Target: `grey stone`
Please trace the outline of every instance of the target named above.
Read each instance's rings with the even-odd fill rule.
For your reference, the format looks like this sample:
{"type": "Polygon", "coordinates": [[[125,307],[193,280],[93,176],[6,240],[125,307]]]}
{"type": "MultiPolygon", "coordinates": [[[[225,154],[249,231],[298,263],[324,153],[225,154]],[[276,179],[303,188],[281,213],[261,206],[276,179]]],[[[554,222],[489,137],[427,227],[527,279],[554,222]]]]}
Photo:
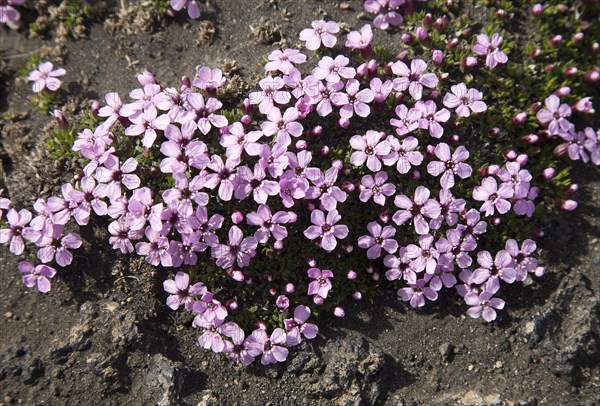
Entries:
{"type": "Polygon", "coordinates": [[[448,342],[444,342],[446,343],[441,344],[438,349],[442,359],[442,362],[447,362],[451,360],[454,350],[454,345],[448,342]]]}
{"type": "Polygon", "coordinates": [[[197,406],[216,406],[220,405],[218,396],[213,392],[210,390],[205,390],[200,393],[200,400],[197,406]]]}
{"type": "Polygon", "coordinates": [[[140,400],[140,404],[162,406],[174,406],[179,404],[180,391],[183,383],[183,372],[180,363],[171,360],[160,354],[155,354],[149,361],[148,369],[142,373],[138,374],[133,384],[132,391],[136,398],[140,400]]]}

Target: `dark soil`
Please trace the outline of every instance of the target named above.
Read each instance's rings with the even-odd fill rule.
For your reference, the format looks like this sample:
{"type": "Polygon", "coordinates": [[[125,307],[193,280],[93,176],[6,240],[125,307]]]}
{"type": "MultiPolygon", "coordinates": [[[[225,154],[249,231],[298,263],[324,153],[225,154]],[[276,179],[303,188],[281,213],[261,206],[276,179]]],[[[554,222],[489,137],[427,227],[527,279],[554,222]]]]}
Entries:
{"type": "MultiPolygon", "coordinates": [[[[345,319],[322,318],[319,338],[291,351],[287,362],[266,368],[257,363],[244,369],[198,347],[189,315],[167,309],[161,283],[170,273],[151,267],[139,259],[115,254],[106,242],[105,223],[97,220],[81,232],[87,242],[77,253],[74,263],[53,280],[53,291],[45,295],[23,287],[17,269],[17,260],[4,249],[0,251],[0,405],[139,405],[294,404],[537,405],[600,405],[600,295],[600,173],[590,166],[573,175],[580,182],[579,208],[553,221],[541,243],[546,275],[528,286],[515,286],[503,292],[508,308],[491,324],[465,317],[465,308],[455,297],[442,298],[421,311],[413,310],[392,296],[370,303],[347,305],[345,319]]],[[[154,21],[151,16],[129,24],[129,34],[115,14],[119,7],[110,3],[102,19],[113,18],[113,25],[93,22],[82,39],[55,42],[53,30],[44,39],[26,39],[26,33],[0,28],[0,114],[11,112],[15,120],[0,123],[0,154],[7,189],[14,204],[30,207],[36,197],[54,194],[67,172],[43,153],[51,118],[33,110],[27,100],[30,86],[17,79],[17,68],[26,62],[26,54],[45,45],[56,45],[67,73],[61,92],[73,114],[110,91],[119,91],[122,97],[137,85],[135,75],[145,68],[154,73],[161,84],[176,85],[183,74],[194,75],[196,65],[236,67],[234,80],[243,95],[263,72],[261,58],[278,46],[298,47],[297,34],[314,19],[326,17],[356,28],[365,23],[356,19],[363,1],[334,2],[305,0],[299,1],[228,0],[205,4],[202,21],[188,22],[185,15],[154,21]]],[[[399,35],[377,31],[374,42],[397,44],[399,35]]],[[[132,15],[143,16],[139,8],[132,15]]]]}

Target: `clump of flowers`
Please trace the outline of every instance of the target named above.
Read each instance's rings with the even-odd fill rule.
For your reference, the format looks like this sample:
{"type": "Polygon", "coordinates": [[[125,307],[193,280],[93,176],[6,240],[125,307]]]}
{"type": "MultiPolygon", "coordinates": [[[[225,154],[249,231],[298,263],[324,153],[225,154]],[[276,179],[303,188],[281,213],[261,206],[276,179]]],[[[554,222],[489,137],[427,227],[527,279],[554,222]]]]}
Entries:
{"type": "MultiPolygon", "coordinates": [[[[0,199],[0,209],[7,219],[0,230],[0,240],[14,255],[34,254],[40,263],[21,262],[24,284],[46,293],[56,272],[46,264],[68,267],[83,240],[72,228],[87,225],[92,212],[109,220],[107,239],[114,249],[142,256],[150,265],[176,269],[174,277],[163,282],[167,306],[194,314],[193,326],[199,329],[198,345],[246,365],[258,359],[265,365],[285,361],[290,348],[316,336],[319,328],[309,320],[313,314],[328,310],[343,318],[345,300],[371,297],[388,287],[412,307],[420,308],[444,295],[457,294],[464,299],[469,316],[493,322],[506,304],[500,297],[504,286],[544,275],[534,255],[538,245],[531,238],[540,234],[541,218],[558,207],[569,211],[576,206],[568,178],[546,165],[564,165],[558,156],[599,164],[598,134],[588,120],[592,96],[549,95],[542,104],[535,93],[515,105],[537,103],[534,112],[496,115],[488,110],[514,107],[496,96],[486,79],[496,71],[478,70],[467,76],[465,70],[475,68],[460,63],[476,39],[491,68],[511,61],[498,47],[501,39],[464,35],[464,41],[426,36],[438,52],[444,44],[445,54],[425,55],[424,46],[415,46],[416,56],[395,61],[369,55],[372,28],[350,32],[343,48],[338,23],[318,20],[299,34],[307,49],[322,52],[312,63],[302,49],[286,49],[270,53],[260,85],[239,107],[227,102],[222,71],[202,66],[194,78],[183,77],[180,86],[163,86],[147,71],[138,76],[140,87],[129,92],[130,100],[124,102],[116,91],[107,94],[94,127],[81,130],[72,147],[84,162],[80,176],[62,186],[60,194],[36,201],[33,210],[11,208],[11,203],[0,199]]],[[[401,2],[381,1],[368,4],[390,25],[401,2]]],[[[423,24],[450,35],[457,30],[444,17],[436,26],[431,15],[423,24]]],[[[408,16],[413,2],[402,2],[408,16]]]]}

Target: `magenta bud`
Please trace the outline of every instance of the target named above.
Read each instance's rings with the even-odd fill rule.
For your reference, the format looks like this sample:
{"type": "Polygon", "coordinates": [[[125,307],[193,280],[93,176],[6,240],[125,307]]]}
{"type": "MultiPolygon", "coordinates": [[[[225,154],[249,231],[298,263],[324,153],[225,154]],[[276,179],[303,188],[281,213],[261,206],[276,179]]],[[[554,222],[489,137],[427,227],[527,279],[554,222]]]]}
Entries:
{"type": "Polygon", "coordinates": [[[528,156],[525,154],[520,154],[516,157],[515,161],[520,164],[518,165],[524,166],[527,164],[528,160],[528,156]]]}
{"type": "Polygon", "coordinates": [[[313,257],[309,257],[308,259],[307,257],[307,262],[308,266],[312,267],[316,267],[317,263],[316,259],[313,257]]]}
{"type": "Polygon", "coordinates": [[[500,166],[496,165],[495,163],[484,168],[486,174],[483,176],[495,176],[500,170],[501,169],[500,166]]]}
{"type": "Polygon", "coordinates": [[[575,104],[571,107],[575,110],[584,113],[591,113],[593,108],[593,105],[590,99],[590,97],[586,97],[582,99],[581,99],[575,104]]]}
{"type": "Polygon", "coordinates": [[[600,80],[600,71],[592,70],[588,71],[584,74],[584,80],[588,81],[589,82],[598,82],[596,81],[600,80]]]}
{"type": "Polygon", "coordinates": [[[564,38],[560,35],[555,35],[550,41],[550,45],[554,47],[555,47],[561,43],[563,39],[564,38]]]}
{"type": "Polygon", "coordinates": [[[566,211],[572,211],[576,209],[578,205],[577,201],[571,200],[561,200],[558,204],[559,209],[566,211]]]}
{"type": "Polygon", "coordinates": [[[578,184],[572,184],[565,190],[565,194],[570,195],[571,195],[577,192],[579,188],[578,184]]]}
{"type": "Polygon", "coordinates": [[[472,56],[468,56],[461,59],[461,66],[464,68],[470,68],[475,67],[478,63],[477,58],[476,58],[472,56]]]}
{"type": "MultiPolygon", "coordinates": [[[[563,74],[568,77],[572,77],[576,75],[578,73],[578,69],[575,67],[567,67],[563,70],[563,74]]],[[[570,94],[570,90],[569,88],[569,92],[570,94]]]]}
{"type": "Polygon", "coordinates": [[[456,143],[460,141],[460,136],[458,134],[454,134],[449,137],[449,141],[452,143],[456,143]]]}
{"type": "Polygon", "coordinates": [[[65,130],[69,128],[69,124],[67,120],[64,116],[61,110],[55,109],[53,112],[53,116],[54,116],[58,125],[61,130],[65,130]]]}
{"type": "Polygon", "coordinates": [[[321,156],[327,156],[330,152],[331,151],[329,146],[325,145],[320,148],[320,152],[319,150],[321,156]]]}
{"type": "Polygon", "coordinates": [[[344,165],[342,160],[338,159],[337,159],[333,161],[331,165],[336,169],[339,171],[341,171],[342,170],[344,165]]]}
{"type": "Polygon", "coordinates": [[[401,40],[406,44],[411,44],[413,41],[413,37],[412,35],[408,33],[405,33],[401,35],[401,40]]]}
{"type": "Polygon", "coordinates": [[[94,100],[91,104],[91,111],[94,118],[99,118],[98,113],[101,106],[100,102],[96,100],[94,100]]]}
{"type": "Polygon", "coordinates": [[[495,12],[495,18],[499,19],[503,18],[506,14],[506,11],[504,9],[500,9],[495,12]]]}
{"type": "Polygon", "coordinates": [[[530,105],[530,110],[534,113],[535,113],[540,110],[540,109],[542,106],[541,102],[535,102],[530,105]]]}
{"type": "Polygon", "coordinates": [[[243,100],[242,106],[242,110],[244,114],[250,114],[253,108],[253,106],[248,97],[243,100]]]}
{"type": "Polygon", "coordinates": [[[342,246],[345,252],[349,254],[353,252],[354,248],[352,244],[350,243],[344,243],[342,246]]]}
{"type": "Polygon", "coordinates": [[[518,155],[516,151],[509,149],[505,149],[503,152],[503,154],[506,158],[510,160],[514,160],[517,156],[518,155]]]}
{"type": "Polygon", "coordinates": [[[342,184],[342,190],[349,193],[353,192],[355,190],[355,186],[352,182],[348,181],[344,181],[342,184]]]}
{"type": "Polygon", "coordinates": [[[573,35],[571,39],[573,43],[577,43],[581,42],[584,38],[584,33],[582,32],[578,32],[573,35]]]}
{"type": "Polygon", "coordinates": [[[234,224],[240,224],[244,219],[244,215],[242,212],[238,211],[234,211],[231,215],[231,219],[234,224]]]}
{"type": "Polygon", "coordinates": [[[392,70],[391,65],[392,67],[392,62],[388,62],[384,67],[384,73],[388,74],[392,74],[392,70]]]}
{"type": "Polygon", "coordinates": [[[375,59],[371,59],[367,64],[368,73],[370,74],[374,74],[377,73],[377,62],[375,59]]]}
{"type": "Polygon", "coordinates": [[[421,177],[421,175],[419,171],[417,170],[413,170],[411,173],[411,179],[414,180],[419,180],[421,177]]]}
{"type": "Polygon", "coordinates": [[[448,42],[447,45],[447,49],[452,50],[456,48],[459,42],[460,41],[456,38],[454,38],[448,42]]]}
{"type": "Polygon", "coordinates": [[[553,151],[554,156],[559,157],[564,156],[568,151],[569,144],[565,143],[564,143],[555,147],[553,151]]]}
{"type": "Polygon", "coordinates": [[[303,151],[307,149],[307,142],[304,140],[299,140],[295,143],[295,147],[297,151],[303,151]]]}
{"type": "Polygon", "coordinates": [[[405,50],[400,52],[396,55],[396,60],[402,61],[406,59],[408,56],[408,51],[405,50]]]}
{"type": "Polygon", "coordinates": [[[521,112],[512,117],[512,124],[516,126],[517,125],[524,123],[527,118],[527,113],[523,112],[521,112]]]}
{"type": "Polygon", "coordinates": [[[317,125],[309,130],[308,136],[311,137],[316,138],[320,136],[323,132],[323,127],[319,125],[317,125]]]}
{"type": "Polygon", "coordinates": [[[530,57],[532,58],[536,58],[541,55],[541,49],[537,48],[534,48],[530,53],[530,57]]]}
{"type": "Polygon", "coordinates": [[[287,212],[288,216],[288,223],[295,223],[297,221],[298,217],[296,213],[292,211],[289,211],[287,212]]]}
{"type": "Polygon", "coordinates": [[[148,71],[144,71],[136,76],[139,82],[143,87],[147,84],[157,84],[156,79],[153,74],[148,71]]]}
{"type": "Polygon", "coordinates": [[[488,134],[492,137],[494,138],[497,137],[500,133],[500,129],[497,127],[493,127],[488,130],[488,134]]]}
{"type": "Polygon", "coordinates": [[[252,122],[252,117],[249,115],[246,114],[242,116],[240,120],[241,124],[245,127],[249,126],[252,122]]]}
{"type": "Polygon", "coordinates": [[[343,308],[339,306],[336,306],[333,311],[333,313],[336,317],[341,318],[342,318],[345,316],[345,312],[343,308]]]}
{"type": "Polygon", "coordinates": [[[555,169],[551,167],[547,168],[545,168],[540,175],[540,179],[543,180],[549,180],[553,178],[555,174],[555,169]]]}
{"type": "Polygon", "coordinates": [[[374,272],[373,266],[370,264],[365,267],[365,269],[366,273],[371,274],[374,272]]]}
{"type": "Polygon", "coordinates": [[[419,41],[422,42],[426,41],[428,38],[428,33],[426,29],[424,27],[420,26],[416,28],[416,36],[419,41]]]}
{"type": "Polygon", "coordinates": [[[358,80],[362,79],[368,72],[367,64],[363,63],[357,67],[356,72],[355,78],[358,80]]]}
{"type": "Polygon", "coordinates": [[[350,269],[347,272],[347,279],[350,280],[355,280],[357,278],[357,274],[354,270],[350,269]]]}
{"type": "Polygon", "coordinates": [[[379,219],[384,223],[388,223],[390,219],[390,214],[386,209],[379,214],[379,219]]]}
{"type": "Polygon", "coordinates": [[[276,304],[278,308],[282,309],[286,309],[289,307],[290,303],[290,302],[288,297],[284,295],[279,295],[276,300],[276,304]]]}
{"type": "Polygon", "coordinates": [[[362,293],[358,291],[357,291],[352,294],[352,298],[357,301],[361,300],[362,298],[362,293]]]}
{"type": "Polygon", "coordinates": [[[591,44],[590,48],[590,52],[593,54],[597,54],[600,50],[600,43],[596,42],[595,42],[591,44]]]}
{"type": "Polygon", "coordinates": [[[461,37],[465,38],[469,38],[471,35],[471,28],[465,28],[461,30],[460,35],[461,37]]]}
{"type": "Polygon", "coordinates": [[[258,321],[256,324],[257,328],[263,330],[267,330],[267,326],[266,323],[262,322],[263,321],[258,321]]]}
{"type": "Polygon", "coordinates": [[[545,268],[540,266],[538,266],[534,271],[535,276],[540,277],[542,277],[545,273],[545,268]]]}
{"type": "Polygon", "coordinates": [[[191,82],[188,76],[182,76],[181,81],[181,86],[180,90],[182,90],[182,91],[190,88],[191,86],[191,82]]]}
{"type": "Polygon", "coordinates": [[[236,311],[239,307],[237,301],[234,300],[234,299],[230,299],[226,302],[225,306],[231,311],[236,311]]]}
{"type": "Polygon", "coordinates": [[[295,285],[292,283],[287,283],[284,288],[284,289],[287,294],[290,294],[294,293],[295,289],[295,285]]]}
{"type": "Polygon", "coordinates": [[[533,15],[537,17],[541,15],[542,14],[544,10],[544,6],[542,4],[538,3],[533,6],[532,11],[533,15]]]}
{"type": "Polygon", "coordinates": [[[545,65],[543,70],[544,70],[545,73],[549,73],[550,72],[554,69],[555,65],[553,64],[549,64],[545,65]]]}
{"type": "Polygon", "coordinates": [[[306,204],[307,210],[311,212],[316,209],[316,205],[314,203],[310,202],[306,204]]]}
{"type": "Polygon", "coordinates": [[[433,17],[431,13],[427,13],[423,18],[422,22],[424,26],[429,27],[433,24],[433,17]]]}
{"type": "Polygon", "coordinates": [[[380,274],[378,272],[374,272],[371,276],[372,280],[377,281],[380,279],[380,274]]]}
{"type": "Polygon", "coordinates": [[[430,156],[436,155],[435,154],[435,146],[434,146],[430,144],[426,146],[426,154],[430,156]]]}
{"type": "Polygon", "coordinates": [[[492,225],[496,226],[500,224],[502,223],[500,222],[502,222],[500,217],[496,216],[492,218],[490,222],[491,222],[492,225]]]}
{"type": "Polygon", "coordinates": [[[238,282],[243,282],[245,278],[244,274],[240,271],[239,270],[235,270],[231,272],[231,278],[238,282]]]}
{"type": "Polygon", "coordinates": [[[281,240],[276,240],[273,245],[274,249],[279,251],[284,249],[284,242],[281,240]]]}
{"type": "Polygon", "coordinates": [[[540,238],[544,236],[545,235],[544,231],[538,228],[534,228],[530,233],[532,237],[536,237],[540,238]]]}
{"type": "Polygon", "coordinates": [[[443,64],[444,60],[444,53],[442,50],[436,49],[432,51],[432,61],[436,66],[440,66],[443,64]]]}
{"type": "Polygon", "coordinates": [[[313,303],[317,305],[322,305],[324,301],[324,298],[318,295],[315,295],[313,298],[313,303]]]}

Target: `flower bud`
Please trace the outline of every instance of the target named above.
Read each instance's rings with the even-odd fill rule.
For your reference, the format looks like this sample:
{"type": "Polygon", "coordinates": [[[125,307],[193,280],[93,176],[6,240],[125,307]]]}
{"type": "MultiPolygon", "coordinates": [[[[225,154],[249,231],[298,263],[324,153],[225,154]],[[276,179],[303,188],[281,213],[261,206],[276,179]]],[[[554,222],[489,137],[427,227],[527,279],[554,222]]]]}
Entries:
{"type": "Polygon", "coordinates": [[[519,112],[521,113],[517,113],[512,119],[512,124],[515,126],[519,125],[525,122],[527,118],[527,113],[525,112],[519,112]]]}
{"type": "Polygon", "coordinates": [[[530,53],[530,57],[532,58],[536,58],[541,55],[541,49],[537,48],[534,48],[530,53]]]}
{"type": "Polygon", "coordinates": [[[421,177],[421,175],[419,171],[418,170],[414,170],[411,172],[411,176],[410,179],[415,181],[420,179],[421,177]]]}
{"type": "Polygon", "coordinates": [[[323,127],[320,125],[316,125],[316,126],[310,129],[308,133],[308,136],[314,138],[316,138],[320,136],[323,132],[323,127]]]}
{"type": "Polygon", "coordinates": [[[276,300],[276,304],[278,308],[282,309],[286,309],[289,307],[290,303],[290,302],[288,297],[284,295],[279,295],[276,300]]]}
{"type": "Polygon", "coordinates": [[[586,97],[581,99],[575,104],[572,107],[573,110],[578,111],[584,113],[591,113],[593,108],[593,105],[590,99],[590,97],[586,97]]]}
{"type": "Polygon", "coordinates": [[[419,41],[422,42],[426,41],[428,38],[428,33],[426,29],[422,26],[418,26],[416,30],[416,36],[419,41]]]}
{"type": "Polygon", "coordinates": [[[226,306],[228,310],[232,311],[236,311],[239,307],[237,301],[234,300],[234,299],[230,299],[226,302],[225,306],[226,306]]]}
{"type": "Polygon", "coordinates": [[[544,236],[544,231],[538,228],[533,228],[535,229],[531,230],[531,236],[534,237],[540,238],[544,236]]]}
{"type": "Polygon", "coordinates": [[[99,110],[101,107],[100,102],[96,100],[93,100],[91,104],[91,112],[94,118],[98,119],[99,118],[98,114],[99,110]]]}
{"type": "Polygon", "coordinates": [[[424,26],[429,27],[433,24],[433,17],[431,13],[426,13],[424,17],[423,18],[422,22],[424,26]]]}
{"type": "Polygon", "coordinates": [[[371,59],[367,64],[368,73],[372,75],[373,74],[377,73],[377,62],[375,59],[371,59]]]}
{"type": "Polygon", "coordinates": [[[447,45],[447,49],[452,50],[456,48],[459,42],[460,41],[456,38],[454,38],[448,42],[447,45]]]}
{"type": "Polygon", "coordinates": [[[232,278],[233,279],[238,282],[243,282],[245,279],[245,277],[243,273],[239,270],[233,270],[230,275],[232,278]]]}
{"type": "Polygon", "coordinates": [[[325,145],[321,147],[319,152],[321,156],[327,156],[330,152],[331,151],[329,146],[325,145]]]}
{"type": "Polygon", "coordinates": [[[537,141],[538,143],[539,138],[537,135],[533,134],[528,134],[520,138],[523,143],[530,144],[535,144],[537,141]]]}
{"type": "Polygon", "coordinates": [[[579,32],[572,35],[571,41],[576,44],[580,42],[584,39],[584,34],[583,32],[579,32]]]}
{"type": "Polygon", "coordinates": [[[572,184],[565,190],[565,194],[567,195],[571,195],[577,192],[579,188],[578,184],[572,184]]]}
{"type": "Polygon", "coordinates": [[[343,245],[342,243],[342,248],[343,248],[345,252],[349,254],[353,252],[354,248],[354,246],[350,243],[344,243],[343,245]]]}
{"type": "Polygon", "coordinates": [[[231,215],[231,219],[234,224],[240,224],[244,219],[244,215],[242,212],[238,211],[234,211],[231,215]]]}
{"type": "Polygon", "coordinates": [[[563,38],[561,35],[555,35],[550,41],[550,45],[553,47],[555,47],[559,45],[562,42],[563,38]]]}
{"type": "Polygon", "coordinates": [[[345,316],[345,312],[343,308],[339,306],[336,306],[333,311],[333,313],[336,317],[341,318],[342,318],[345,316]]]}
{"type": "Polygon", "coordinates": [[[384,73],[388,74],[392,74],[393,72],[391,66],[392,66],[392,62],[388,62],[384,67],[384,73]]]}
{"type": "Polygon", "coordinates": [[[367,64],[363,63],[357,67],[356,72],[355,79],[359,80],[363,78],[368,72],[367,64]]]}
{"type": "Polygon", "coordinates": [[[500,133],[500,129],[497,127],[493,127],[488,130],[488,134],[493,138],[497,137],[500,133]]]}
{"type": "Polygon", "coordinates": [[[287,212],[288,216],[288,223],[295,223],[297,221],[298,217],[296,213],[292,211],[289,211],[287,212]]]}
{"type": "Polygon", "coordinates": [[[339,171],[341,171],[342,170],[344,165],[342,160],[338,159],[337,159],[333,161],[331,165],[336,169],[339,171]]]}
{"type": "Polygon", "coordinates": [[[401,35],[401,40],[406,44],[411,44],[413,41],[413,37],[412,35],[408,33],[405,33],[401,35]]]}
{"type": "Polygon", "coordinates": [[[384,223],[388,223],[391,217],[389,211],[385,210],[379,214],[379,219],[384,223]]]}
{"type": "Polygon", "coordinates": [[[355,280],[357,278],[357,274],[354,270],[350,269],[347,271],[347,275],[346,275],[348,280],[355,280]]]}
{"type": "Polygon", "coordinates": [[[466,56],[468,57],[464,57],[461,61],[461,66],[464,68],[471,68],[477,66],[478,63],[477,58],[476,58],[472,56],[466,56]]]}
{"type": "Polygon", "coordinates": [[[180,91],[183,91],[189,89],[191,86],[191,82],[188,76],[182,76],[181,80],[180,91]]]}
{"type": "Polygon", "coordinates": [[[274,249],[279,251],[283,250],[284,246],[284,241],[280,240],[276,240],[273,245],[274,249]]]}
{"type": "Polygon", "coordinates": [[[69,124],[67,120],[64,116],[61,110],[57,109],[53,110],[53,115],[58,125],[61,130],[65,130],[69,128],[69,124]]]}
{"type": "Polygon", "coordinates": [[[506,15],[506,11],[504,9],[500,9],[495,12],[495,17],[496,19],[500,19],[504,17],[506,15]]]}
{"type": "Polygon", "coordinates": [[[355,190],[355,186],[352,182],[348,181],[344,181],[342,184],[342,190],[349,193],[353,192],[355,190]]]}
{"type": "Polygon", "coordinates": [[[252,121],[252,117],[249,115],[246,114],[242,116],[240,120],[241,124],[246,127],[250,125],[252,121]]]}
{"type": "Polygon", "coordinates": [[[578,72],[578,70],[576,67],[570,66],[572,67],[566,67],[563,71],[563,75],[567,77],[571,77],[575,76],[578,72]]]}
{"type": "Polygon", "coordinates": [[[554,69],[555,65],[553,64],[548,64],[546,65],[545,65],[543,69],[545,73],[549,73],[550,72],[554,69]]]}
{"type": "Polygon", "coordinates": [[[294,293],[295,289],[295,285],[292,283],[287,283],[284,288],[284,289],[287,294],[290,294],[294,293]]]}
{"type": "Polygon", "coordinates": [[[143,87],[147,84],[157,84],[156,79],[153,74],[148,71],[144,71],[136,76],[139,82],[143,87]]]}
{"type": "Polygon", "coordinates": [[[598,82],[596,81],[600,80],[600,71],[590,70],[591,71],[587,71],[584,75],[584,80],[588,81],[589,82],[598,82]]]}
{"type": "Polygon", "coordinates": [[[318,295],[315,295],[313,298],[313,303],[317,305],[322,305],[324,302],[324,298],[318,295]]]}
{"type": "Polygon", "coordinates": [[[517,152],[508,148],[503,151],[503,155],[508,159],[512,161],[513,160],[518,156],[517,152]]]}
{"type": "Polygon", "coordinates": [[[253,108],[253,106],[250,101],[249,98],[245,98],[243,101],[242,106],[242,110],[244,114],[250,114],[253,108]]]}
{"type": "Polygon", "coordinates": [[[533,6],[532,11],[533,15],[537,17],[541,15],[542,14],[544,10],[544,6],[542,4],[538,3],[533,6]]]}
{"type": "Polygon", "coordinates": [[[555,169],[551,167],[547,167],[549,168],[545,168],[540,175],[540,180],[545,181],[549,180],[553,178],[555,174],[555,169]]]}
{"type": "Polygon", "coordinates": [[[554,156],[559,157],[564,156],[568,151],[569,144],[565,143],[564,143],[555,147],[553,151],[554,156]]]}
{"type": "Polygon", "coordinates": [[[256,324],[257,328],[261,330],[265,330],[265,331],[267,330],[267,326],[266,323],[262,322],[263,321],[258,321],[256,324]]]}
{"type": "Polygon", "coordinates": [[[439,67],[440,66],[444,63],[444,55],[443,51],[436,49],[432,51],[432,61],[434,64],[434,65],[439,67]]]}
{"type": "Polygon", "coordinates": [[[534,271],[535,276],[540,277],[542,277],[543,276],[545,272],[545,268],[540,266],[538,266],[534,271]]]}
{"type": "Polygon", "coordinates": [[[490,176],[494,176],[499,172],[500,168],[498,165],[492,164],[482,168],[480,172],[482,177],[490,176]]]}
{"type": "Polygon", "coordinates": [[[396,60],[402,61],[406,59],[408,56],[408,51],[404,50],[400,52],[396,55],[396,60]]]}
{"type": "Polygon", "coordinates": [[[577,201],[571,200],[560,200],[558,204],[559,209],[566,211],[572,211],[576,209],[578,205],[577,201]]]}
{"type": "Polygon", "coordinates": [[[460,35],[463,38],[470,38],[471,36],[472,31],[470,27],[469,29],[468,27],[461,30],[460,35]]]}
{"type": "Polygon", "coordinates": [[[307,142],[304,140],[299,140],[295,143],[295,147],[297,151],[303,151],[307,149],[307,142]]]}
{"type": "Polygon", "coordinates": [[[378,272],[374,272],[371,276],[372,280],[377,281],[380,279],[380,274],[378,272]]]}
{"type": "Polygon", "coordinates": [[[591,44],[590,49],[590,53],[595,54],[597,54],[600,50],[600,43],[596,42],[595,42],[591,44]]]}
{"type": "Polygon", "coordinates": [[[352,294],[352,298],[357,301],[361,300],[362,298],[362,293],[358,291],[357,291],[352,294]]]}
{"type": "Polygon", "coordinates": [[[340,117],[336,123],[340,128],[345,129],[350,125],[350,119],[340,117]]]}
{"type": "Polygon", "coordinates": [[[451,143],[456,143],[460,141],[460,136],[458,134],[454,134],[449,137],[450,144],[451,143]]]}
{"type": "Polygon", "coordinates": [[[316,259],[313,257],[308,257],[306,261],[308,265],[308,266],[312,267],[316,267],[317,263],[316,259]]]}
{"type": "Polygon", "coordinates": [[[521,166],[525,166],[526,165],[528,160],[528,156],[525,154],[520,154],[516,157],[515,161],[521,166]]]}

